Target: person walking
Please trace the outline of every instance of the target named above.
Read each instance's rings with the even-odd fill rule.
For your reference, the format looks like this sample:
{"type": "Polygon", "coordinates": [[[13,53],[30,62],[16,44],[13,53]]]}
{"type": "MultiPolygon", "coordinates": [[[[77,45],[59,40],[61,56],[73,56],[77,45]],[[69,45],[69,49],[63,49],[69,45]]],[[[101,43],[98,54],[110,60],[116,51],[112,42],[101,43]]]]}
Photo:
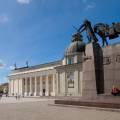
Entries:
{"type": "Polygon", "coordinates": [[[17,92],[15,96],[15,97],[17,101],[18,95],[17,97],[17,92]]]}
{"type": "Polygon", "coordinates": [[[0,101],[2,98],[2,93],[0,93],[0,101]]]}
{"type": "Polygon", "coordinates": [[[18,100],[20,100],[20,94],[18,94],[18,100]]]}

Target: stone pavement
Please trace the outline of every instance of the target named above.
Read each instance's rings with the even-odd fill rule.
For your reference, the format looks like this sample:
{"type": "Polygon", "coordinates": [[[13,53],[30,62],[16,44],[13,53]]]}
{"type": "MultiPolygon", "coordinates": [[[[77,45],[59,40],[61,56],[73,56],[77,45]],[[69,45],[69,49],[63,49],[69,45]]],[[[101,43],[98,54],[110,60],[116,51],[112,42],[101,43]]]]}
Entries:
{"type": "Polygon", "coordinates": [[[16,97],[2,97],[0,101],[0,104],[7,103],[17,103],[30,102],[35,102],[42,101],[46,101],[50,100],[48,101],[52,100],[54,99],[48,99],[44,98],[40,99],[39,97],[34,98],[36,97],[29,98],[27,97],[24,98],[22,97],[19,99],[14,98],[16,97]]]}
{"type": "Polygon", "coordinates": [[[7,98],[3,97],[0,103],[0,120],[120,120],[120,114],[119,112],[103,111],[96,110],[92,109],[85,109],[81,108],[67,107],[63,106],[65,107],[53,106],[47,104],[53,104],[53,99],[49,99],[43,98],[44,99],[38,98],[22,98],[20,99],[22,100],[18,101],[14,98],[8,97],[10,98],[7,98]],[[13,103],[15,104],[12,104],[13,103]]]}

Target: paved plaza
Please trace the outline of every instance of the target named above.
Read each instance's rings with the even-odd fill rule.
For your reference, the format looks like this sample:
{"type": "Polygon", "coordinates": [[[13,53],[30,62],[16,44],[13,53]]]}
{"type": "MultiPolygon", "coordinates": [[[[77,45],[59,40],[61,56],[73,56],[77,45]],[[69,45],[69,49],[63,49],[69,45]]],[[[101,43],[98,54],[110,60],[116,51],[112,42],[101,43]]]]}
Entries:
{"type": "Polygon", "coordinates": [[[22,98],[19,100],[14,99],[16,98],[10,97],[9,98],[3,97],[0,102],[0,120],[120,120],[120,112],[104,111],[92,109],[88,109],[71,107],[53,106],[48,104],[53,104],[53,99],[41,98],[22,98]]]}
{"type": "Polygon", "coordinates": [[[20,99],[17,98],[16,100],[16,97],[2,97],[1,101],[0,99],[0,104],[3,104],[8,103],[6,104],[10,103],[8,104],[13,103],[21,103],[32,102],[45,101],[49,101],[47,100],[51,101],[52,100],[53,102],[53,99],[49,99],[43,98],[40,99],[39,97],[33,98],[35,97],[27,98],[29,97],[25,98],[21,97],[20,99]]]}

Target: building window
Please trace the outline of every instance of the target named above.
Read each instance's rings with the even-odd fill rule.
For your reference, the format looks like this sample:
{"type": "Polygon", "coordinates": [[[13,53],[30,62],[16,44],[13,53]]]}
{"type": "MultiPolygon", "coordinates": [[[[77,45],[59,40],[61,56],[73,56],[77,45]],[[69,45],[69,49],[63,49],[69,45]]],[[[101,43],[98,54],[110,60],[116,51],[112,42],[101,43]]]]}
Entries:
{"type": "Polygon", "coordinates": [[[74,57],[68,57],[67,65],[68,64],[73,64],[74,62],[74,57]]]}
{"type": "Polygon", "coordinates": [[[67,78],[68,84],[68,88],[74,88],[74,72],[70,72],[68,73],[67,74],[67,78]]]}
{"type": "Polygon", "coordinates": [[[103,65],[107,65],[111,64],[111,58],[109,57],[104,57],[103,60],[103,65]]]}

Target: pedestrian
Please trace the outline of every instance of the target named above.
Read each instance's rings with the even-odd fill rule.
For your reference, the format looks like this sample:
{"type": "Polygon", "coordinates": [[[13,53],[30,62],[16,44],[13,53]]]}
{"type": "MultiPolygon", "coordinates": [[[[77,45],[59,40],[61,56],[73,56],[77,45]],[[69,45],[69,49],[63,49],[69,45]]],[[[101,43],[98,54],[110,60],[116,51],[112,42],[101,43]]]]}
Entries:
{"type": "Polygon", "coordinates": [[[8,94],[6,94],[6,97],[8,97],[8,94]]]}
{"type": "Polygon", "coordinates": [[[0,101],[2,98],[2,93],[0,93],[0,101]]]}
{"type": "Polygon", "coordinates": [[[15,96],[15,97],[17,101],[18,95],[17,97],[17,92],[15,96]]]}
{"type": "Polygon", "coordinates": [[[20,94],[18,94],[18,100],[20,100],[20,94]]]}

